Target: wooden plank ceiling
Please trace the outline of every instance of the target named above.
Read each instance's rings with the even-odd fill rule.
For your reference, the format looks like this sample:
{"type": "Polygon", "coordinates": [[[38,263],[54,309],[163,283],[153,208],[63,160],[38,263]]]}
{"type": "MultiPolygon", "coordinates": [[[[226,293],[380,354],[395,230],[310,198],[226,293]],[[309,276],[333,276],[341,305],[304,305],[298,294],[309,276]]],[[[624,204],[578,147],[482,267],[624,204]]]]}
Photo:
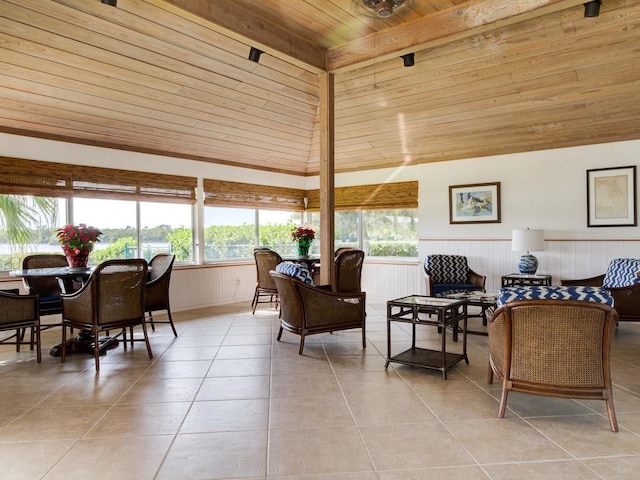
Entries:
{"type": "Polygon", "coordinates": [[[116,8],[94,0],[0,0],[0,131],[211,162],[313,176],[319,172],[318,72],[329,71],[335,75],[335,167],[341,172],[634,139],[640,139],[640,0],[604,0],[598,18],[584,18],[582,0],[408,0],[387,19],[379,19],[358,0],[118,0],[116,8]],[[247,60],[250,45],[265,51],[258,64],[247,60]],[[405,68],[399,55],[415,51],[415,66],[405,68]]]}

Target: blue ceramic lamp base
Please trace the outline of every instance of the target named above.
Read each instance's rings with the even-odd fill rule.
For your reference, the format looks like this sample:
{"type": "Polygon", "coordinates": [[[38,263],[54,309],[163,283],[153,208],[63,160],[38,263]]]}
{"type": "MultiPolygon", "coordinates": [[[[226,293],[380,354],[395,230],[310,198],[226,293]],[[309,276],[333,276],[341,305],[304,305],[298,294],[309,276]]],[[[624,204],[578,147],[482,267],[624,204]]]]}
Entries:
{"type": "Polygon", "coordinates": [[[536,257],[530,254],[525,254],[527,255],[522,255],[519,261],[518,265],[519,273],[522,275],[533,275],[536,273],[538,266],[538,261],[536,257]]]}

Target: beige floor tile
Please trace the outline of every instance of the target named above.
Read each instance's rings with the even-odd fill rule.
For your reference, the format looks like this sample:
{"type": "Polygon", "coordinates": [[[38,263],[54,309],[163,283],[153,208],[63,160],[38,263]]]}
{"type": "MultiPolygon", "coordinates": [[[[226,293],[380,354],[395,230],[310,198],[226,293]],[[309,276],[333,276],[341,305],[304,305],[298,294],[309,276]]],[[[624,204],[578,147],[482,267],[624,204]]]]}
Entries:
{"type": "Polygon", "coordinates": [[[483,391],[478,389],[476,390],[462,390],[456,393],[456,402],[451,402],[451,393],[439,391],[427,392],[420,392],[418,395],[429,407],[440,421],[459,420],[488,419],[497,417],[499,405],[498,401],[483,391]]]}
{"type": "Polygon", "coordinates": [[[361,427],[362,436],[377,471],[405,469],[413,469],[431,467],[462,466],[474,464],[473,460],[465,451],[459,443],[440,423],[426,423],[424,424],[412,424],[369,426],[361,427]]]}
{"type": "Polygon", "coordinates": [[[378,425],[436,422],[436,418],[428,407],[412,392],[395,393],[372,395],[347,395],[347,402],[358,425],[378,425]]]}
{"type": "Polygon", "coordinates": [[[341,393],[340,388],[334,374],[327,374],[305,375],[307,374],[273,375],[271,378],[271,398],[303,396],[330,395],[337,395],[341,393]]]}
{"type": "Polygon", "coordinates": [[[352,373],[360,371],[372,371],[379,372],[385,363],[385,357],[378,352],[373,348],[368,348],[366,354],[363,352],[352,355],[341,355],[333,356],[332,354],[328,353],[330,365],[335,372],[340,374],[345,373],[352,373]]]}
{"type": "Polygon", "coordinates": [[[503,418],[496,418],[491,420],[445,421],[446,426],[462,445],[479,464],[514,462],[528,462],[550,460],[560,460],[569,458],[570,454],[565,451],[535,429],[519,419],[503,418]]]}
{"type": "Polygon", "coordinates": [[[198,336],[181,336],[174,341],[173,347],[219,347],[225,339],[225,335],[202,335],[198,336]]]}
{"type": "Polygon", "coordinates": [[[249,399],[252,398],[269,398],[269,377],[263,376],[256,376],[254,377],[212,377],[204,379],[196,398],[197,401],[216,400],[249,399]]]}
{"type": "Polygon", "coordinates": [[[175,440],[155,480],[200,479],[227,479],[253,477],[266,478],[266,459],[267,433],[265,429],[258,431],[228,432],[190,434],[179,435],[175,440]]]}
{"type": "Polygon", "coordinates": [[[85,438],[95,438],[121,436],[160,435],[169,435],[177,433],[191,406],[191,402],[166,402],[164,403],[152,403],[115,405],[103,416],[87,434],[85,438]]]}
{"type": "Polygon", "coordinates": [[[394,370],[385,370],[382,368],[380,372],[364,372],[342,373],[336,374],[340,385],[346,395],[372,394],[389,393],[409,392],[410,388],[394,370]]]}
{"type": "Polygon", "coordinates": [[[193,360],[191,361],[168,361],[156,362],[142,375],[146,378],[151,377],[155,379],[172,378],[204,378],[210,370],[213,360],[193,360]]]}
{"type": "Polygon", "coordinates": [[[50,470],[51,466],[59,462],[74,444],[76,440],[60,440],[56,441],[32,441],[0,444],[0,478],[14,480],[28,480],[41,479],[50,470]]]}
{"type": "Polygon", "coordinates": [[[510,480],[516,478],[520,480],[537,480],[541,479],[550,480],[600,480],[600,477],[584,464],[578,461],[565,461],[559,462],[516,463],[503,465],[491,465],[483,467],[489,474],[492,480],[510,480]]]}
{"type": "Polygon", "coordinates": [[[463,466],[461,467],[444,467],[390,471],[379,472],[379,480],[489,480],[490,478],[480,467],[472,466],[463,466]]]}
{"type": "Polygon", "coordinates": [[[629,480],[638,478],[638,472],[640,472],[640,455],[633,456],[615,456],[607,458],[584,459],[583,463],[605,480],[629,480]]]}
{"type": "Polygon", "coordinates": [[[143,436],[131,438],[107,438],[80,440],[60,462],[56,464],[50,472],[44,476],[42,480],[101,480],[124,479],[149,480],[153,479],[171,443],[172,436],[143,436]]]}
{"type": "Polygon", "coordinates": [[[121,398],[117,403],[122,404],[140,403],[151,402],[189,402],[194,400],[203,381],[203,378],[168,378],[158,382],[150,377],[144,377],[135,383],[121,398]]]}
{"type": "Polygon", "coordinates": [[[296,356],[291,358],[287,357],[274,357],[272,360],[272,375],[297,374],[301,374],[302,373],[310,375],[325,374],[329,374],[333,373],[329,364],[329,363],[323,353],[321,357],[301,356],[296,356]]]}
{"type": "Polygon", "coordinates": [[[213,360],[216,356],[220,347],[216,346],[201,347],[195,346],[193,347],[177,347],[169,349],[159,357],[157,357],[159,361],[178,361],[201,360],[213,360]]]}
{"type": "Polygon", "coordinates": [[[211,377],[226,377],[249,376],[256,376],[269,375],[271,370],[271,362],[269,358],[251,358],[247,359],[215,359],[207,375],[211,377]]]}
{"type": "Polygon", "coordinates": [[[269,415],[269,423],[271,429],[317,428],[326,427],[349,426],[354,425],[354,421],[348,408],[343,396],[315,396],[272,398],[269,415]]]}
{"type": "Polygon", "coordinates": [[[0,430],[0,442],[16,442],[20,441],[78,439],[84,436],[106,412],[109,407],[100,405],[92,406],[59,406],[52,407],[43,405],[30,410],[0,430]]]}
{"type": "Polygon", "coordinates": [[[230,346],[222,345],[219,350],[216,359],[231,359],[254,358],[271,358],[271,345],[238,345],[230,346]]]}
{"type": "Polygon", "coordinates": [[[269,420],[269,403],[267,399],[248,399],[244,400],[223,400],[194,402],[180,429],[180,434],[191,433],[219,432],[243,430],[258,430],[267,429],[269,420]]]}
{"type": "Polygon", "coordinates": [[[290,430],[284,429],[272,430],[269,439],[269,476],[287,475],[322,474],[373,471],[372,466],[358,431],[355,427],[336,427],[330,428],[296,429],[290,430]]]}

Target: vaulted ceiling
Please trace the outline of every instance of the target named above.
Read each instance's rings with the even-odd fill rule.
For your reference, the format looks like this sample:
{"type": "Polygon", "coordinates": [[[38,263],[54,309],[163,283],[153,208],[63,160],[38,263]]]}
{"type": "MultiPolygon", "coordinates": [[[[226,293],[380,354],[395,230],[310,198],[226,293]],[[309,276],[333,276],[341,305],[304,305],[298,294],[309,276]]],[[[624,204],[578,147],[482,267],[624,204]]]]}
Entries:
{"type": "Polygon", "coordinates": [[[335,171],[350,171],[625,140],[640,138],[640,0],[604,0],[597,18],[584,18],[583,0],[406,0],[388,19],[379,18],[359,0],[117,0],[117,8],[94,0],[0,0],[0,131],[203,161],[310,176],[319,173],[319,72],[330,72],[334,79],[335,171]],[[247,60],[251,46],[264,51],[258,63],[247,60]],[[415,66],[405,67],[400,55],[414,52],[415,66]]]}

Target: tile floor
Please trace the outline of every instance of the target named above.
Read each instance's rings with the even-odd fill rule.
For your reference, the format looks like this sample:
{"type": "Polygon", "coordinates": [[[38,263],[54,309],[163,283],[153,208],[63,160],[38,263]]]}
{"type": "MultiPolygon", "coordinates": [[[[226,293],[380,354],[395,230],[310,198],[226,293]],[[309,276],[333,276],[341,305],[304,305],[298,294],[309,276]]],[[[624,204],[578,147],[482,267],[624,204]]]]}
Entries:
{"type": "MultiPolygon", "coordinates": [[[[175,339],[165,324],[150,335],[155,358],[150,362],[141,343],[125,352],[120,346],[101,359],[101,373],[96,376],[91,355],[73,354],[64,365],[47,352],[59,339],[60,329],[48,330],[44,336],[43,364],[37,365],[33,351],[15,352],[13,346],[0,346],[0,478],[13,480],[134,479],[312,479],[333,480],[494,479],[636,479],[640,471],[640,325],[622,324],[615,333],[613,360],[614,398],[621,432],[611,433],[603,402],[557,399],[511,394],[506,419],[496,419],[498,388],[486,384],[487,337],[469,336],[470,365],[458,364],[444,381],[439,372],[393,365],[385,371],[386,334],[385,303],[367,305],[368,346],[364,352],[359,344],[359,331],[309,337],[304,356],[298,356],[298,337],[285,332],[281,343],[276,342],[277,313],[266,305],[252,316],[247,303],[175,314],[179,337],[175,339]]],[[[394,351],[404,347],[409,337],[403,326],[393,326],[394,351]]],[[[422,327],[421,344],[439,344],[434,327],[422,327]]]]}

